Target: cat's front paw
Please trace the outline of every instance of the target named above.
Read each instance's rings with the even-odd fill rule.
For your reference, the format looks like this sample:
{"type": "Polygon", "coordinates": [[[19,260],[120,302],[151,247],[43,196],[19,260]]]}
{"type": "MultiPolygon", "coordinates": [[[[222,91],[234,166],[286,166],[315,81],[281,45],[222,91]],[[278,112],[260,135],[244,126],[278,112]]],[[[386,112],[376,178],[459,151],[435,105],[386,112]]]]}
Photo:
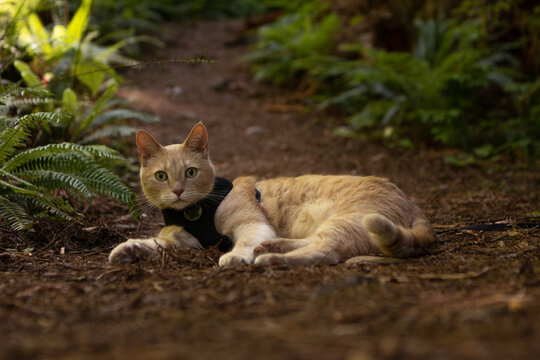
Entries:
{"type": "Polygon", "coordinates": [[[143,258],[157,255],[156,245],[154,241],[150,240],[129,240],[115,247],[109,256],[109,262],[116,265],[121,264],[132,263],[143,258]]]}
{"type": "Polygon", "coordinates": [[[253,263],[253,256],[249,254],[244,254],[236,252],[229,252],[229,253],[222,255],[219,260],[219,267],[230,267],[237,266],[248,265],[253,263]]]}

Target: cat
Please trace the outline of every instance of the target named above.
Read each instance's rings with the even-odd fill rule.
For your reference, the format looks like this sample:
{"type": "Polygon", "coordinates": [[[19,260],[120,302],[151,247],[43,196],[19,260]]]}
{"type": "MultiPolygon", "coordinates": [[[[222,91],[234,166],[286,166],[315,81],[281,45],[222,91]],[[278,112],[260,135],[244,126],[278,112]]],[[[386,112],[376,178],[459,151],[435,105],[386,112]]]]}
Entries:
{"type": "Polygon", "coordinates": [[[423,212],[396,186],[386,179],[373,176],[335,176],[309,175],[258,180],[254,177],[239,177],[231,184],[227,180],[215,177],[215,171],[209,156],[207,131],[203,123],[197,123],[183,144],[162,146],[147,132],[139,129],[136,140],[141,165],[140,178],[143,191],[149,203],[163,211],[166,225],[154,239],[130,239],[114,248],[109,257],[110,264],[129,263],[144,257],[157,255],[160,248],[201,248],[211,245],[230,245],[233,249],[219,257],[219,266],[235,266],[251,264],[266,266],[283,264],[294,265],[335,264],[360,255],[385,255],[395,257],[409,257],[424,254],[436,243],[435,233],[423,212]],[[192,220],[196,222],[205,219],[202,225],[189,229],[192,220]]]}

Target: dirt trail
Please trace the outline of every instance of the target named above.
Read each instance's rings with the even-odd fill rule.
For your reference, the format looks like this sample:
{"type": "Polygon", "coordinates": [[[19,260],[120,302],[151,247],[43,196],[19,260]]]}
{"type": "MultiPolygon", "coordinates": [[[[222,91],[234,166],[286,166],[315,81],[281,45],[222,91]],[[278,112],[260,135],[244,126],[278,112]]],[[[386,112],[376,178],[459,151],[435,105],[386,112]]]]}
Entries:
{"type": "MultiPolygon", "coordinates": [[[[60,229],[53,224],[42,224],[34,236],[17,235],[3,229],[0,233],[0,358],[109,359],[277,359],[481,359],[540,358],[540,231],[516,229],[502,232],[441,232],[441,248],[431,255],[394,264],[318,266],[296,269],[247,267],[239,269],[217,269],[217,251],[184,251],[167,255],[162,261],[141,263],[123,267],[109,266],[105,260],[111,248],[126,237],[151,235],[159,226],[159,214],[150,211],[142,221],[131,221],[123,217],[125,209],[102,203],[100,208],[89,211],[87,225],[72,224],[60,229]]],[[[439,226],[509,218],[520,219],[538,210],[540,175],[505,163],[478,168],[456,169],[444,164],[442,152],[390,150],[371,141],[334,137],[322,114],[297,113],[297,94],[273,89],[253,82],[247,68],[236,60],[246,51],[246,45],[230,46],[240,36],[241,21],[166,26],[163,36],[170,44],[162,53],[148,54],[148,58],[179,58],[205,52],[218,61],[217,65],[167,66],[164,71],[149,68],[127,74],[123,94],[140,98],[139,107],[160,116],[161,122],[148,128],[163,144],[181,142],[196,121],[204,121],[210,133],[210,151],[219,175],[229,178],[248,174],[266,177],[312,173],[374,175],[389,177],[414,199],[439,226]]]]}

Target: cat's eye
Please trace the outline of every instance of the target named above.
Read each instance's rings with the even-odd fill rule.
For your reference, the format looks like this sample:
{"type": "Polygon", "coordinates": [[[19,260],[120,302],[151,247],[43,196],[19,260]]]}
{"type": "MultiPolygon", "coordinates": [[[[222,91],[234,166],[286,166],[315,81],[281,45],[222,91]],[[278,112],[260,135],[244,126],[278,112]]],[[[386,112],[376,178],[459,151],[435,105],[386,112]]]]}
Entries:
{"type": "Polygon", "coordinates": [[[185,172],[186,177],[188,178],[192,178],[196,176],[198,172],[198,170],[196,168],[190,167],[185,172]]]}
{"type": "Polygon", "coordinates": [[[160,182],[163,182],[167,180],[168,178],[167,173],[164,171],[157,171],[154,175],[156,180],[160,182]]]}

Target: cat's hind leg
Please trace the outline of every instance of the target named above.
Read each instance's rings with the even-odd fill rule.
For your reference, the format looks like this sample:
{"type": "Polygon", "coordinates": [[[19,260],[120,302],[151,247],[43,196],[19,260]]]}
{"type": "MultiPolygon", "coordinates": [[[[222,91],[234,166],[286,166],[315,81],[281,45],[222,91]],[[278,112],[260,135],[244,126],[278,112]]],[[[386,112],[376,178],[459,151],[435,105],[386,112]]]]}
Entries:
{"type": "Polygon", "coordinates": [[[253,253],[254,257],[256,257],[266,253],[287,253],[294,250],[301,248],[308,245],[309,241],[305,239],[289,239],[279,238],[276,239],[265,241],[258,246],[253,249],[253,253]]]}
{"type": "Polygon", "coordinates": [[[339,263],[340,258],[337,252],[324,244],[318,243],[312,243],[308,245],[284,254],[274,253],[270,253],[259,255],[255,260],[255,265],[265,266],[280,265],[327,265],[339,263]]]}
{"type": "Polygon", "coordinates": [[[326,265],[335,264],[342,260],[358,255],[363,254],[375,253],[377,250],[370,240],[367,232],[362,226],[356,213],[347,215],[337,216],[328,219],[320,225],[314,234],[304,239],[298,240],[300,245],[302,243],[306,245],[285,253],[268,253],[259,255],[255,260],[255,265],[267,266],[283,264],[290,265],[326,265]]]}

